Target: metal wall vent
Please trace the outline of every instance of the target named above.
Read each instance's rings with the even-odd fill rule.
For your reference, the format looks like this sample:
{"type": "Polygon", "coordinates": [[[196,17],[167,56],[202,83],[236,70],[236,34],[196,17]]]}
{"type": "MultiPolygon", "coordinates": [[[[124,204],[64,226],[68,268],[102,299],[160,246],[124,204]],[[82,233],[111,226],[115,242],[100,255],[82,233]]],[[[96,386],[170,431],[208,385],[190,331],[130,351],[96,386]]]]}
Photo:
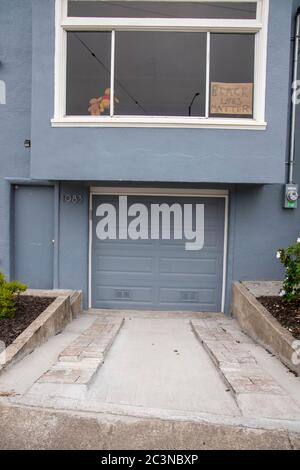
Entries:
{"type": "Polygon", "coordinates": [[[194,291],[181,291],[181,300],[187,302],[194,302],[199,300],[198,296],[198,292],[194,291]]]}
{"type": "Polygon", "coordinates": [[[115,289],[115,298],[119,300],[131,300],[131,298],[130,291],[128,290],[119,289],[115,289]]]}

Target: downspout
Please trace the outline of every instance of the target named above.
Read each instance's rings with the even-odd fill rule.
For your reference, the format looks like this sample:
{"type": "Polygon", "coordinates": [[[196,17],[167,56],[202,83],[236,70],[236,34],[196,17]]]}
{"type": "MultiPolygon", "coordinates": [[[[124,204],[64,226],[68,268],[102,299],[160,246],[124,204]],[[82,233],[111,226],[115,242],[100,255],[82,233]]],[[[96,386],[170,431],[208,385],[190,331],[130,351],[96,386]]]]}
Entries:
{"type": "MultiPolygon", "coordinates": [[[[290,135],[290,144],[288,166],[288,184],[293,184],[294,169],[295,163],[295,141],[296,119],[296,108],[297,104],[295,99],[293,97],[292,102],[291,116],[290,135]]],[[[294,48],[293,71],[293,77],[292,88],[296,87],[298,76],[299,52],[300,28],[300,7],[299,7],[296,14],[296,23],[294,41],[294,48]]]]}

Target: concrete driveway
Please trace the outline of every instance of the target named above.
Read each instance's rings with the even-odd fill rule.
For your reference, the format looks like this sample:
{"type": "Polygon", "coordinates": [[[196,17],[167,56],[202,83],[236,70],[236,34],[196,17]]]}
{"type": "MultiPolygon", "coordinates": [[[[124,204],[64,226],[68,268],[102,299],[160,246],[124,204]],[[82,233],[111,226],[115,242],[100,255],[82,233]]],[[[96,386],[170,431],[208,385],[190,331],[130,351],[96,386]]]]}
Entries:
{"type": "Polygon", "coordinates": [[[212,366],[210,359],[191,331],[191,326],[188,320],[182,319],[169,319],[133,318],[125,323],[110,353],[91,387],[88,397],[107,403],[115,403],[149,409],[158,409],[196,412],[200,410],[211,413],[233,415],[238,413],[237,406],[233,398],[224,385],[216,368],[212,366]]]}
{"type": "Polygon", "coordinates": [[[88,448],[105,449],[258,448],[300,448],[300,379],[291,374],[280,362],[242,333],[235,321],[221,314],[203,314],[111,311],[90,311],[68,325],[62,333],[54,337],[0,376],[0,437],[0,448],[88,448]],[[76,432],[70,432],[76,422],[76,432]]]}

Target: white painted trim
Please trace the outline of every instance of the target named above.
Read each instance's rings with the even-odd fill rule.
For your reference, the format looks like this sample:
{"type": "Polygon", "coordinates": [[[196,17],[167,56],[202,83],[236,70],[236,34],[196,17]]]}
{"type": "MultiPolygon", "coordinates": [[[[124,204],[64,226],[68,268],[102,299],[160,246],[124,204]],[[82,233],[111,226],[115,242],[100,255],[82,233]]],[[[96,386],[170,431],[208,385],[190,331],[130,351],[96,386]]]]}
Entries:
{"type": "Polygon", "coordinates": [[[110,117],[113,118],[114,114],[114,106],[115,102],[114,97],[115,77],[115,32],[116,31],[112,30],[111,35],[111,69],[110,76],[111,74],[110,81],[110,117]]]}
{"type": "Polygon", "coordinates": [[[227,275],[228,249],[229,210],[229,190],[223,190],[200,189],[188,188],[139,188],[135,187],[131,188],[121,187],[90,187],[89,208],[89,243],[88,276],[88,303],[89,309],[92,309],[92,254],[93,232],[93,196],[100,195],[106,195],[119,196],[123,195],[132,196],[157,196],[190,197],[199,197],[224,198],[225,202],[224,219],[224,238],[223,257],[222,280],[221,305],[221,311],[223,314],[225,310],[227,275]]]}
{"type": "MultiPolygon", "coordinates": [[[[267,58],[267,40],[269,8],[269,0],[224,0],[230,2],[249,2],[257,3],[257,20],[195,19],[128,18],[80,18],[67,16],[67,0],[56,0],[56,35],[55,58],[55,106],[54,117],[51,121],[52,127],[141,127],[196,128],[259,130],[265,130],[267,126],[265,121],[267,58]],[[256,33],[255,44],[254,89],[254,119],[209,118],[208,111],[207,95],[209,95],[209,76],[206,77],[206,112],[205,117],[189,118],[185,117],[125,116],[112,116],[114,108],[113,93],[111,99],[111,116],[100,117],[84,116],[66,116],[66,73],[67,51],[67,31],[77,31],[118,30],[203,31],[208,33],[208,38],[211,32],[233,32],[256,33]]],[[[213,2],[219,0],[191,0],[213,2]]],[[[114,60],[112,60],[112,72],[114,72],[114,60]]]]}
{"type": "Polygon", "coordinates": [[[206,89],[205,110],[205,116],[207,120],[209,117],[210,94],[210,62],[211,42],[211,33],[207,31],[207,38],[206,59],[206,89]]]}
{"type": "Polygon", "coordinates": [[[255,43],[255,66],[254,75],[255,73],[254,82],[254,118],[258,121],[265,120],[266,96],[267,66],[267,57],[268,35],[269,13],[269,0],[258,0],[257,15],[259,15],[263,25],[260,31],[256,34],[255,43]]]}
{"type": "Polygon", "coordinates": [[[193,188],[157,188],[123,187],[105,187],[98,186],[94,187],[90,187],[90,193],[93,195],[127,195],[150,196],[172,196],[191,197],[195,196],[202,197],[223,197],[229,194],[228,190],[203,189],[193,188]]]}
{"type": "Polygon", "coordinates": [[[123,31],[131,30],[138,31],[140,30],[145,31],[149,30],[154,31],[158,30],[163,31],[206,31],[208,30],[216,32],[224,31],[239,32],[257,32],[262,28],[262,24],[256,20],[230,19],[182,19],[140,18],[87,18],[73,17],[68,18],[61,22],[61,26],[68,31],[86,31],[109,30],[114,29],[123,31]]]}
{"type": "Polygon", "coordinates": [[[228,245],[229,217],[229,194],[228,194],[224,196],[225,198],[225,205],[224,228],[224,240],[223,263],[223,268],[222,283],[221,306],[221,310],[223,314],[225,311],[226,294],[227,280],[227,274],[228,252],[228,245]]]}
{"type": "Polygon", "coordinates": [[[67,32],[62,28],[61,24],[67,13],[67,3],[63,0],[56,0],[55,7],[55,77],[54,96],[55,94],[54,103],[54,117],[58,119],[66,115],[66,79],[67,57],[67,32]]]}
{"type": "Polygon", "coordinates": [[[96,118],[89,116],[70,116],[61,118],[55,118],[51,120],[52,127],[138,127],[144,127],[187,128],[200,128],[223,129],[264,130],[268,127],[266,122],[259,122],[253,119],[212,118],[184,117],[169,117],[119,116],[110,117],[108,116],[96,118]]]}
{"type": "Polygon", "coordinates": [[[54,93],[55,97],[54,108],[54,116],[58,118],[59,116],[63,115],[60,108],[62,101],[61,93],[63,88],[61,82],[61,71],[63,67],[62,59],[64,48],[62,44],[61,35],[62,30],[60,25],[62,16],[62,10],[63,4],[60,0],[56,0],[55,7],[55,74],[54,93]]]}
{"type": "Polygon", "coordinates": [[[61,13],[61,17],[64,22],[65,18],[66,20],[68,16],[68,0],[62,0],[61,13]]]}
{"type": "Polygon", "coordinates": [[[92,199],[93,195],[90,191],[89,200],[89,237],[88,258],[88,304],[89,308],[92,308],[92,244],[93,222],[93,214],[92,199]]]}

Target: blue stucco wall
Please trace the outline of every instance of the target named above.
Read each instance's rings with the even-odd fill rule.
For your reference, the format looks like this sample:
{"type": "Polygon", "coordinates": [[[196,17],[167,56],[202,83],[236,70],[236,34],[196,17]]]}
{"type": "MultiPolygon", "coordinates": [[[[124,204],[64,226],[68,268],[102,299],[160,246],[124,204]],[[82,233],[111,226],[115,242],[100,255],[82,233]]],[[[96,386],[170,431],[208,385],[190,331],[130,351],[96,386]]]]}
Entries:
{"type": "Polygon", "coordinates": [[[70,180],[99,180],[199,182],[266,183],[283,182],[286,144],[287,120],[290,23],[292,0],[270,0],[270,15],[266,115],[269,128],[265,131],[190,129],[67,128],[52,128],[50,123],[54,110],[54,0],[33,0],[33,87],[32,110],[32,137],[33,143],[31,167],[31,176],[35,178],[46,178],[70,180]]]}
{"type": "MultiPolygon", "coordinates": [[[[194,182],[200,187],[202,182],[241,182],[284,181],[287,140],[287,110],[289,99],[289,63],[292,14],[290,0],[271,0],[271,17],[269,35],[267,110],[268,128],[267,132],[239,131],[141,129],[52,129],[49,122],[53,114],[54,52],[54,17],[53,0],[34,0],[33,65],[31,43],[31,0],[0,0],[0,80],[5,80],[7,87],[7,105],[0,105],[0,270],[10,273],[12,241],[10,237],[10,187],[7,178],[19,179],[32,177],[45,179],[62,180],[57,215],[57,230],[58,238],[55,287],[83,289],[87,301],[88,239],[88,182],[120,180],[128,181],[168,184],[173,181],[177,187],[183,182],[194,182]],[[65,205],[62,200],[63,192],[81,192],[84,196],[83,204],[76,206],[65,205]],[[24,149],[23,140],[32,137],[32,151],[24,149]],[[75,179],[87,182],[66,182],[75,179]]],[[[280,279],[283,271],[275,255],[277,249],[294,241],[300,234],[300,209],[292,211],[282,209],[282,185],[248,185],[239,184],[227,186],[231,190],[229,230],[227,312],[230,308],[231,280],[248,279],[280,279]]],[[[297,129],[297,160],[295,182],[300,183],[300,110],[299,106],[297,129]]],[[[296,0],[294,10],[300,1],[296,0]]]]}
{"type": "Polygon", "coordinates": [[[30,150],[26,150],[23,144],[25,139],[30,138],[31,130],[31,67],[32,38],[31,0],[0,0],[0,79],[6,83],[6,105],[0,103],[0,269],[8,275],[10,270],[10,245],[9,241],[10,231],[10,186],[5,178],[10,177],[24,178],[29,177],[30,169],[30,150]]]}
{"type": "Polygon", "coordinates": [[[68,184],[64,183],[60,185],[60,196],[59,231],[58,273],[58,287],[83,290],[85,295],[85,305],[87,300],[88,276],[88,242],[89,224],[88,226],[89,191],[88,187],[79,183],[74,183],[68,184]],[[80,193],[83,197],[83,202],[78,205],[64,203],[64,194],[73,194],[80,193]]]}

